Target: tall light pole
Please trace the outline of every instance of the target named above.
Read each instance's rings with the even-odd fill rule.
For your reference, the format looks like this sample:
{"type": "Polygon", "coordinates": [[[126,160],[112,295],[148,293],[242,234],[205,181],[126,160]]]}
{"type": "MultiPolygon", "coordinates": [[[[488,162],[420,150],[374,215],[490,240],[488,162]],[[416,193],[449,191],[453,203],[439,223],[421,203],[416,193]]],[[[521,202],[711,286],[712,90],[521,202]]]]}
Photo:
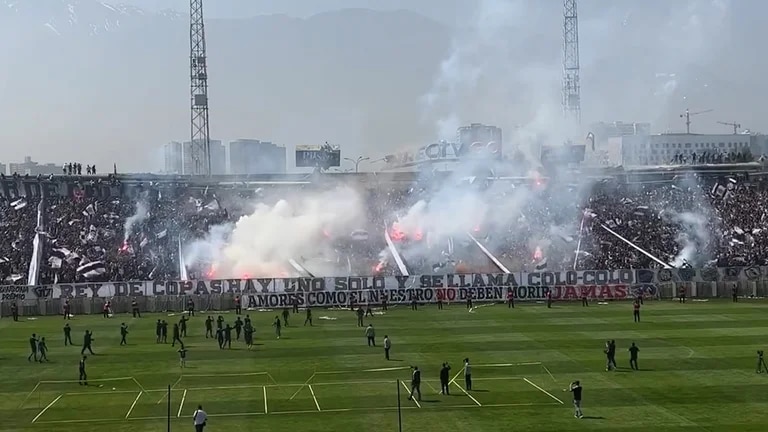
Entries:
{"type": "Polygon", "coordinates": [[[359,172],[359,165],[361,162],[371,159],[368,157],[358,156],[356,159],[346,158],[343,159],[353,163],[355,167],[354,171],[357,173],[359,172]]]}

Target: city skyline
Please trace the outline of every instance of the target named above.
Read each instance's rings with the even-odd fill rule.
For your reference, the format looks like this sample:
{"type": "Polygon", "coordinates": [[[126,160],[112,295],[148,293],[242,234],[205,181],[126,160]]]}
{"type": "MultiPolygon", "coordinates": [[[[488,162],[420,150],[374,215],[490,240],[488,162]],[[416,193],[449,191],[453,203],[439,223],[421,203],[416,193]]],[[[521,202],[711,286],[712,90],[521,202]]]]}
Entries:
{"type": "MultiPolygon", "coordinates": [[[[267,141],[241,138],[225,142],[213,139],[210,140],[211,154],[211,175],[281,174],[288,172],[286,147],[267,141]]],[[[190,141],[170,141],[163,146],[164,156],[164,174],[190,175],[196,175],[205,164],[204,160],[194,160],[194,152],[190,141]]]]}
{"type": "MultiPolygon", "coordinates": [[[[327,141],[340,146],[345,155],[364,155],[373,159],[442,139],[458,125],[480,122],[506,129],[505,143],[525,143],[537,136],[554,143],[586,135],[569,129],[561,120],[559,80],[562,74],[562,16],[561,3],[509,1],[452,2],[443,12],[434,0],[415,1],[403,10],[335,9],[349,6],[372,7],[370,1],[341,0],[320,5],[306,1],[233,1],[207,2],[210,74],[211,136],[261,136],[286,145],[315,145],[327,141]]],[[[163,143],[184,137],[189,128],[188,25],[184,2],[134,1],[130,4],[150,8],[146,14],[129,10],[116,14],[96,1],[82,0],[71,11],[55,2],[14,2],[17,10],[2,11],[5,63],[0,69],[6,125],[2,134],[7,142],[24,144],[5,147],[4,160],[19,160],[27,154],[36,159],[91,159],[99,166],[111,166],[115,161],[123,171],[157,171],[163,167],[163,143]],[[165,5],[178,9],[178,14],[158,12],[165,5]]],[[[753,131],[768,130],[768,111],[756,96],[768,90],[759,72],[765,59],[753,55],[765,30],[755,21],[768,7],[761,2],[634,2],[619,0],[607,8],[597,0],[579,1],[583,124],[619,118],[653,124],[656,132],[685,130],[681,112],[715,110],[695,118],[693,128],[702,133],[726,133],[728,128],[717,122],[736,122],[753,131]]],[[[293,153],[287,152],[289,170],[293,165],[293,153]]]]}

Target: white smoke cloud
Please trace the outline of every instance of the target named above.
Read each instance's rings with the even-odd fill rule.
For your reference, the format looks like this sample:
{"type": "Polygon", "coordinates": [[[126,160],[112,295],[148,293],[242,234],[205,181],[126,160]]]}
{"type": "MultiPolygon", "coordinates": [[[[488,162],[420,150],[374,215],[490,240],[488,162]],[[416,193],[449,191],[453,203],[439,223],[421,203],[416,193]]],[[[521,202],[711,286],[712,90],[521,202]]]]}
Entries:
{"type": "Polygon", "coordinates": [[[146,220],[149,216],[149,208],[147,204],[144,199],[140,199],[136,204],[136,208],[135,213],[127,218],[124,224],[124,241],[127,241],[129,237],[133,234],[133,230],[136,225],[141,223],[146,220]]]}
{"type": "MultiPolygon", "coordinates": [[[[716,108],[715,96],[727,90],[713,84],[713,72],[723,68],[710,67],[726,44],[732,7],[731,0],[681,1],[642,6],[631,3],[616,3],[607,8],[603,2],[579,4],[579,32],[583,126],[599,121],[651,121],[658,131],[681,126],[678,114],[688,107],[697,110],[716,108]]],[[[509,133],[516,126],[530,127],[536,123],[546,125],[546,135],[565,135],[569,139],[581,141],[586,131],[573,124],[564,124],[562,113],[562,3],[529,3],[517,0],[480,0],[474,14],[461,23],[455,34],[450,51],[439,66],[432,84],[421,100],[424,120],[433,125],[439,139],[454,139],[456,127],[473,122],[496,124],[505,129],[505,142],[518,144],[509,133]]]]}
{"type": "Polygon", "coordinates": [[[327,259],[332,244],[329,238],[348,236],[364,222],[364,214],[362,202],[357,192],[347,186],[319,193],[315,192],[298,193],[284,197],[274,204],[258,203],[252,214],[240,218],[236,223],[217,227],[204,239],[196,241],[184,248],[185,262],[189,265],[211,265],[216,277],[270,277],[294,273],[287,262],[292,259],[303,263],[306,269],[318,275],[331,276],[336,272],[336,263],[327,259]]]}
{"type": "Polygon", "coordinates": [[[681,247],[680,251],[671,264],[673,267],[680,267],[686,264],[695,265],[705,263],[708,257],[704,254],[710,239],[710,233],[707,224],[707,219],[704,215],[688,212],[684,212],[675,215],[674,218],[682,228],[677,237],[677,240],[681,247]]]}

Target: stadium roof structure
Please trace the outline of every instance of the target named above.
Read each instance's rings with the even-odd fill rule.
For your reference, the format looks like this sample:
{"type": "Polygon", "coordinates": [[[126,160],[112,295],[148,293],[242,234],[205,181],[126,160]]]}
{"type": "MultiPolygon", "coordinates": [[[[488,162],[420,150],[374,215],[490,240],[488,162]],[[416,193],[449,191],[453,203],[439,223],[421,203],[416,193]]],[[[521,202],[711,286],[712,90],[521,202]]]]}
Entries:
{"type": "MultiPolygon", "coordinates": [[[[328,181],[356,182],[363,185],[400,184],[412,184],[425,179],[425,171],[408,171],[402,172],[386,171],[382,172],[339,173],[341,172],[271,174],[240,176],[225,175],[208,177],[153,174],[119,174],[111,176],[124,184],[175,184],[191,187],[219,186],[223,187],[298,186],[322,183],[328,181]]],[[[695,174],[701,177],[733,176],[746,174],[755,177],[763,177],[768,175],[768,168],[760,162],[746,163],[636,167],[583,168],[571,170],[570,173],[584,179],[598,180],[614,178],[620,181],[640,182],[645,181],[659,181],[687,174],[695,174]]],[[[493,181],[525,182],[531,180],[530,175],[509,175],[489,173],[488,180],[493,181]]],[[[448,179],[454,174],[450,171],[433,171],[428,174],[433,179],[448,179]]],[[[546,179],[548,174],[544,170],[539,178],[546,179]]],[[[87,177],[96,180],[98,176],[87,177]]],[[[55,176],[64,178],[68,176],[55,176]]]]}

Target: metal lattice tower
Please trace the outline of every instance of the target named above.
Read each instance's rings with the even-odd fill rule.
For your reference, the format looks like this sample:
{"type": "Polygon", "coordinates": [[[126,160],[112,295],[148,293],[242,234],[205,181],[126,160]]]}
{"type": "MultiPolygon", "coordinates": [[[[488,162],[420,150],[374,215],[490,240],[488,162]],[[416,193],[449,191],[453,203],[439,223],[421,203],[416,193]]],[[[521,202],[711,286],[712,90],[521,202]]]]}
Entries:
{"type": "Polygon", "coordinates": [[[208,91],[207,61],[203,9],[203,0],[190,0],[190,67],[191,89],[191,140],[192,158],[194,162],[194,175],[211,175],[211,168],[209,122],[208,91]]]}
{"type": "Polygon", "coordinates": [[[570,118],[580,122],[581,118],[580,99],[579,57],[578,26],[577,4],[576,0],[564,0],[563,55],[563,75],[562,102],[565,115],[570,118]]]}

